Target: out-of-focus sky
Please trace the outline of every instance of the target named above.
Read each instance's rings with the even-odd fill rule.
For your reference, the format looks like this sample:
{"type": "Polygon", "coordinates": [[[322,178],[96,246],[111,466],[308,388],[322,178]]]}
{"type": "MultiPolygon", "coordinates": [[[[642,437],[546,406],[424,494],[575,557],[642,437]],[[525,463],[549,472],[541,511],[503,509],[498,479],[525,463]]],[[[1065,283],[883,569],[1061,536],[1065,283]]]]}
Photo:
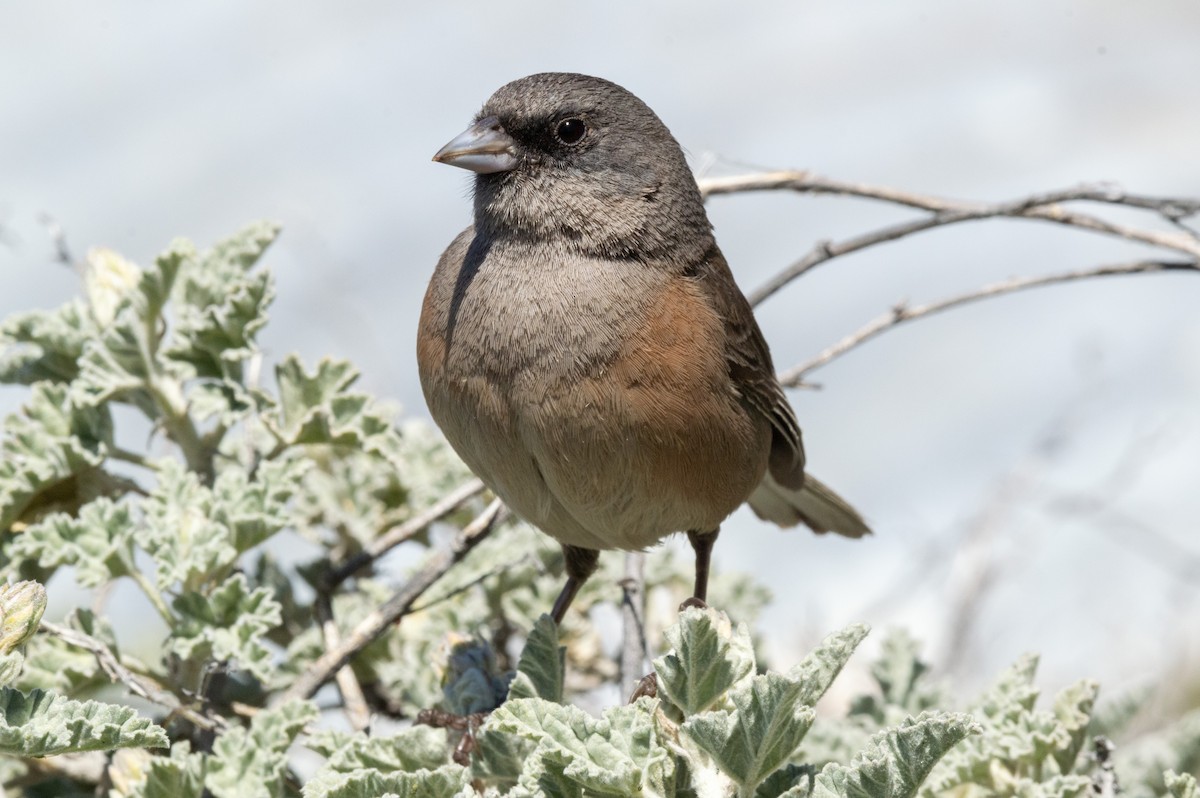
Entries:
{"type": "MultiPolygon", "coordinates": [[[[364,386],[427,418],[417,381],[412,340],[420,299],[439,252],[469,220],[469,175],[430,162],[433,151],[462,129],[490,93],[509,79],[544,70],[580,71],[613,79],[648,101],[694,158],[723,174],[780,166],[965,199],[1001,200],[1084,182],[1111,181],[1139,193],[1200,195],[1200,4],[1187,0],[1135,4],[1113,0],[778,2],[449,3],[79,2],[6,3],[0,16],[0,314],[61,303],[81,290],[73,272],[58,265],[38,214],[53,214],[78,256],[92,245],[107,245],[144,264],[179,234],[205,245],[258,217],[282,221],[286,232],[267,257],[280,289],[265,339],[271,357],[338,355],[361,366],[364,386]]],[[[729,522],[716,550],[718,567],[756,571],[777,596],[766,618],[777,661],[791,661],[800,645],[848,621],[906,625],[927,640],[935,660],[981,566],[989,587],[969,617],[964,681],[973,683],[1027,650],[1041,651],[1048,684],[1092,674],[1120,687],[1152,678],[1157,668],[1198,652],[1200,569],[1200,277],[1173,273],[1076,284],[975,305],[893,331],[814,375],[824,390],[793,393],[813,470],[860,506],[878,531],[873,539],[851,542],[777,531],[742,511],[729,522]]],[[[781,368],[802,361],[902,299],[923,301],[1013,275],[1040,274],[1143,256],[1148,249],[1050,225],[1009,220],[957,226],[831,262],[761,306],[760,319],[781,368]]],[[[709,203],[717,235],[743,288],[751,289],[822,239],[841,239],[908,215],[864,201],[773,194],[716,198],[709,203]]],[[[0,411],[14,408],[22,393],[6,389],[0,411]]]]}

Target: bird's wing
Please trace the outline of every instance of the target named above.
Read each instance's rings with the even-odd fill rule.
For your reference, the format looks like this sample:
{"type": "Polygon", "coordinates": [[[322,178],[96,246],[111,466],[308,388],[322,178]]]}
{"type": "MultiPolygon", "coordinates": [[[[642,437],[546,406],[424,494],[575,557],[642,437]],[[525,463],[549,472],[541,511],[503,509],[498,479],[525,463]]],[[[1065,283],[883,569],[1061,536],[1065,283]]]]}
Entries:
{"type": "Polygon", "coordinates": [[[702,262],[689,274],[705,291],[714,308],[724,321],[727,335],[726,354],[730,377],[734,388],[745,405],[769,420],[773,431],[768,468],[775,481],[787,488],[798,489],[803,485],[805,457],[800,428],[790,405],[776,378],[769,349],[748,302],[736,283],[725,258],[714,243],[702,262]]]}

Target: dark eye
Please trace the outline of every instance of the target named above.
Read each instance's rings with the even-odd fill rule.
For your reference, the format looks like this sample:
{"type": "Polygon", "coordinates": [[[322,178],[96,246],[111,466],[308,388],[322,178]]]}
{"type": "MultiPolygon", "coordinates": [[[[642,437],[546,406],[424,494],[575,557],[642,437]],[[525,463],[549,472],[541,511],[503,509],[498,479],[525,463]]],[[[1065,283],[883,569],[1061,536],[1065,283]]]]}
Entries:
{"type": "Polygon", "coordinates": [[[558,139],[565,144],[569,145],[573,145],[579,142],[584,136],[587,130],[586,124],[581,119],[575,118],[570,118],[559,122],[554,133],[558,139]]]}

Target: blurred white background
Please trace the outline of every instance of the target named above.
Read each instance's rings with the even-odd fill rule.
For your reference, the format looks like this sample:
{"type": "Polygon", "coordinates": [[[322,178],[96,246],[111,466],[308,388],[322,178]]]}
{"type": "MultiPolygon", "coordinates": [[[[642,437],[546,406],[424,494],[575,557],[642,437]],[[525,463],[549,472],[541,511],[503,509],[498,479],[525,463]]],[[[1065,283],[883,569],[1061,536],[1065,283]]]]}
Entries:
{"type": "MultiPolygon", "coordinates": [[[[205,246],[257,217],[281,221],[286,232],[267,257],[280,289],[265,341],[274,360],[289,352],[350,358],[363,369],[363,388],[401,401],[409,415],[428,417],[415,375],[414,328],[424,286],[440,251],[469,220],[469,176],[429,161],[499,85],[533,71],[562,70],[598,74],[628,87],[658,112],[698,164],[716,162],[717,173],[784,167],[966,199],[1001,200],[1084,182],[1112,181],[1136,193],[1200,196],[1200,2],[1089,0],[731,3],[295,3],[275,2],[71,3],[42,1],[0,8],[0,314],[58,304],[81,291],[75,274],[57,263],[39,213],[58,219],[77,258],[91,245],[107,245],[144,264],[179,234],[205,246]]],[[[878,534],[858,543],[777,531],[742,511],[729,522],[716,551],[718,568],[755,571],[777,596],[765,619],[776,661],[787,664],[815,637],[851,620],[908,627],[928,642],[927,652],[972,686],[1025,650],[1041,651],[1047,686],[1090,674],[1119,690],[1200,655],[1200,277],[1171,273],[1073,284],[973,305],[893,331],[813,375],[825,388],[791,395],[806,434],[811,468],[863,509],[878,534]],[[965,638],[950,634],[958,616],[965,618],[965,638]]],[[[1144,256],[1150,249],[1036,222],[1006,220],[956,226],[833,261],[762,305],[759,316],[781,369],[808,357],[904,298],[921,302],[1012,275],[1040,274],[1144,256]]],[[[895,209],[851,199],[764,194],[714,198],[709,207],[721,243],[743,288],[750,290],[813,246],[909,216],[895,209]]],[[[0,391],[0,411],[13,410],[23,392],[0,391]]]]}

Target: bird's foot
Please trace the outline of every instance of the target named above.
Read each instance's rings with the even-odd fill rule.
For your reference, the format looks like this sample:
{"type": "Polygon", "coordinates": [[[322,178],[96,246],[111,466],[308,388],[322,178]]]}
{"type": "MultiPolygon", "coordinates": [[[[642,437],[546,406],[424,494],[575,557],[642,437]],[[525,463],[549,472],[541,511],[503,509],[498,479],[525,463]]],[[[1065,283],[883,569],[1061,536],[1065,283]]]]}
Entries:
{"type": "Polygon", "coordinates": [[[648,697],[653,698],[657,696],[658,687],[656,673],[652,673],[643,677],[638,683],[631,695],[627,703],[632,704],[642,697],[648,697]]]}
{"type": "Polygon", "coordinates": [[[418,713],[415,724],[426,725],[436,728],[445,728],[461,731],[462,736],[452,754],[452,758],[455,763],[465,767],[470,764],[471,754],[475,751],[477,744],[476,734],[492,711],[472,713],[467,715],[459,715],[436,709],[424,709],[418,713]]]}
{"type": "Polygon", "coordinates": [[[708,609],[708,606],[704,600],[693,596],[693,597],[687,599],[680,604],[679,609],[681,613],[685,610],[691,608],[704,609],[708,609]]]}

